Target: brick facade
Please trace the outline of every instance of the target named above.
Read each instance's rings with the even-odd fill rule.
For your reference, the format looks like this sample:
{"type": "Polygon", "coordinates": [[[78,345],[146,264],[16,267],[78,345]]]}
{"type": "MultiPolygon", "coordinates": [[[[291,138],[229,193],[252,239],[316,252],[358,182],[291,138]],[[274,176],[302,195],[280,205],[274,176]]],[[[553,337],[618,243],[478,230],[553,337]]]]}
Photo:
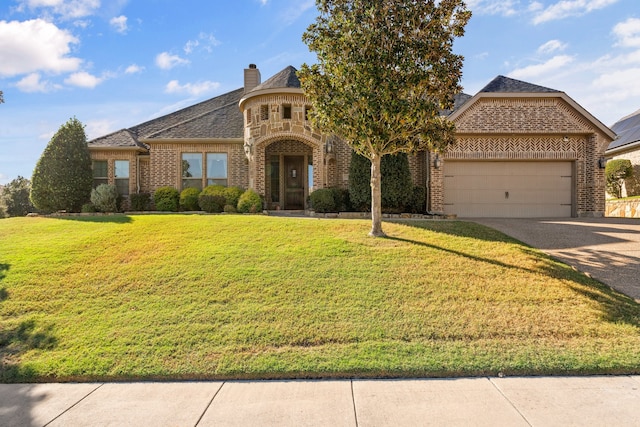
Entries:
{"type": "MultiPolygon", "coordinates": [[[[611,139],[564,99],[564,95],[554,94],[553,96],[541,97],[524,96],[480,97],[465,109],[453,115],[452,119],[456,125],[456,143],[442,154],[443,163],[449,160],[500,160],[507,161],[566,160],[574,161],[575,213],[579,216],[602,216],[604,212],[604,170],[597,165],[611,139]]],[[[443,212],[443,182],[442,169],[430,168],[431,192],[431,211],[443,212]]]]}

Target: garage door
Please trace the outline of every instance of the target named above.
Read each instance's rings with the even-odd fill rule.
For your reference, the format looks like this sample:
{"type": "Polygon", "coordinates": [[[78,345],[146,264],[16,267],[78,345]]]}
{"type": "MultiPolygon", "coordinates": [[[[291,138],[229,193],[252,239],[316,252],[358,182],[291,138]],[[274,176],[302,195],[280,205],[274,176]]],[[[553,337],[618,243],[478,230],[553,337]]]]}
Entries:
{"type": "Polygon", "coordinates": [[[446,214],[454,214],[460,217],[511,217],[515,218],[536,217],[572,217],[572,162],[522,162],[446,161],[444,165],[444,209],[446,214]]]}

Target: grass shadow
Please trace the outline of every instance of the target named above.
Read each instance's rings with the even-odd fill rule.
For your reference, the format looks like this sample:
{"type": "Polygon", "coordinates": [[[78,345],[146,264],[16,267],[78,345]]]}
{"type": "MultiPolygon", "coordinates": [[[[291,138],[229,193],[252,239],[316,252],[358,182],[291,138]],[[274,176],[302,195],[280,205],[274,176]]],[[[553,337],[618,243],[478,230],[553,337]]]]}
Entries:
{"type": "Polygon", "coordinates": [[[114,215],[84,215],[80,216],[70,215],[52,215],[47,217],[49,218],[59,220],[82,222],[104,223],[125,224],[132,223],[134,219],[129,216],[124,214],[116,214],[114,215]]]}
{"type": "Polygon", "coordinates": [[[458,237],[478,239],[486,241],[512,243],[518,245],[523,253],[543,260],[536,269],[532,269],[506,263],[496,259],[487,258],[419,241],[397,237],[387,236],[387,239],[416,245],[445,252],[471,260],[490,264],[501,268],[516,269],[537,274],[542,273],[552,278],[564,280],[572,291],[595,302],[601,310],[603,320],[612,323],[624,323],[640,328],[640,304],[631,297],[622,293],[599,281],[573,268],[562,261],[496,230],[479,224],[458,222],[452,228],[451,223],[433,224],[416,223],[412,224],[403,222],[404,225],[443,233],[458,237]]]}
{"type": "MultiPolygon", "coordinates": [[[[53,327],[40,325],[34,320],[25,320],[14,326],[3,327],[0,331],[0,382],[8,382],[27,381],[35,376],[31,369],[20,366],[20,355],[32,349],[43,349],[47,350],[55,348],[58,342],[54,334],[53,327]]],[[[4,303],[11,297],[9,292],[4,286],[0,288],[0,303],[4,303]]],[[[10,268],[10,264],[0,263],[0,281],[4,279],[10,268]]],[[[0,318],[1,323],[7,324],[7,322],[0,318]]]]}

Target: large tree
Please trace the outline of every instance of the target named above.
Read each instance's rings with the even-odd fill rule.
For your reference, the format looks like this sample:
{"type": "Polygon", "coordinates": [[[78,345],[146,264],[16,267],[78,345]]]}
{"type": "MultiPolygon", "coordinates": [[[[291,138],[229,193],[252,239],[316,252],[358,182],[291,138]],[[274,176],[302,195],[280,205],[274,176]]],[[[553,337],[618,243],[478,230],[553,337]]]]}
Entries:
{"type": "Polygon", "coordinates": [[[18,177],[5,186],[0,189],[0,197],[3,201],[6,208],[6,212],[10,217],[23,216],[27,215],[32,209],[29,197],[31,185],[29,180],[19,175],[18,177]]]}
{"type": "Polygon", "coordinates": [[[89,201],[93,182],[91,160],[83,124],[77,118],[72,118],[60,128],[50,141],[37,163],[32,178],[31,200],[34,206],[40,210],[47,212],[63,210],[71,212],[79,212],[83,204],[89,201]]]}
{"type": "Polygon", "coordinates": [[[381,220],[381,159],[384,155],[402,152],[412,153],[421,150],[441,150],[454,141],[454,125],[440,115],[441,110],[452,108],[454,94],[460,92],[463,57],[452,52],[454,38],[463,36],[465,26],[472,14],[461,0],[316,0],[319,16],[303,35],[303,40],[317,56],[319,62],[310,66],[304,63],[298,74],[304,91],[314,107],[312,118],[316,127],[325,132],[338,135],[358,153],[371,160],[372,223],[371,236],[384,236],[381,220]]]}

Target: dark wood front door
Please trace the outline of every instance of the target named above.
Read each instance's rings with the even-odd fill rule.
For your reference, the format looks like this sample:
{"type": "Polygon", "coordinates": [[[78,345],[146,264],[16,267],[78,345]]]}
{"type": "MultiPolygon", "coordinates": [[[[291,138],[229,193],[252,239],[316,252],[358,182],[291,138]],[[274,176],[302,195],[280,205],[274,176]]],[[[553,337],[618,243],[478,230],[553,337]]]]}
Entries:
{"type": "Polygon", "coordinates": [[[286,176],[284,181],[285,185],[285,192],[284,209],[289,210],[300,210],[304,209],[304,185],[305,181],[304,156],[284,156],[284,168],[286,176]]]}

